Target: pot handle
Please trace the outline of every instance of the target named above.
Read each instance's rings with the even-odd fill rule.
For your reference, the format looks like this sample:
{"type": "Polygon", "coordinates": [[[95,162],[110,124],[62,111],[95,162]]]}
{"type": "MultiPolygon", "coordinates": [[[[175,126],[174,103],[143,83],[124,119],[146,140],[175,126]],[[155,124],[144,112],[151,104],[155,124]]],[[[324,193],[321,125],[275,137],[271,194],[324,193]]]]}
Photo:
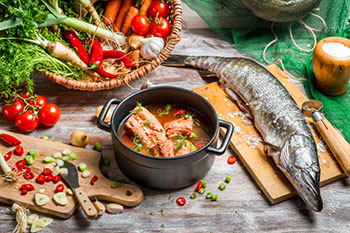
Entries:
{"type": "Polygon", "coordinates": [[[233,133],[233,129],[234,127],[232,123],[226,121],[220,120],[219,121],[219,128],[220,126],[222,127],[227,129],[227,130],[222,143],[220,147],[218,148],[208,147],[207,150],[208,152],[213,153],[217,155],[222,155],[226,150],[228,146],[233,133]]]}
{"type": "Polygon", "coordinates": [[[107,101],[102,110],[98,118],[97,125],[100,129],[110,132],[110,124],[105,123],[104,121],[106,117],[107,113],[109,109],[112,104],[118,104],[123,100],[121,100],[117,98],[113,98],[108,101],[107,101]]]}

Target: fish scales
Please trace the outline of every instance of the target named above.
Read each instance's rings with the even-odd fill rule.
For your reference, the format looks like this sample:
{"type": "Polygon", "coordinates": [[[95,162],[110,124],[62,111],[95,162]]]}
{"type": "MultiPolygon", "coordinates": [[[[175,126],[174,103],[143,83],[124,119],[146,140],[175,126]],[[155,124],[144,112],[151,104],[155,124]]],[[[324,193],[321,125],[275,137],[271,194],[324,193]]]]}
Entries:
{"type": "Polygon", "coordinates": [[[185,64],[201,69],[205,69],[218,74],[221,85],[231,97],[230,92],[233,91],[248,107],[253,117],[255,126],[261,134],[265,145],[269,145],[268,154],[273,157],[275,163],[286,176],[302,199],[315,211],[321,211],[323,207],[319,189],[320,170],[317,153],[316,146],[306,120],[292,97],[283,85],[268,71],[263,67],[251,60],[243,58],[201,57],[187,57],[184,61],[185,64]]]}

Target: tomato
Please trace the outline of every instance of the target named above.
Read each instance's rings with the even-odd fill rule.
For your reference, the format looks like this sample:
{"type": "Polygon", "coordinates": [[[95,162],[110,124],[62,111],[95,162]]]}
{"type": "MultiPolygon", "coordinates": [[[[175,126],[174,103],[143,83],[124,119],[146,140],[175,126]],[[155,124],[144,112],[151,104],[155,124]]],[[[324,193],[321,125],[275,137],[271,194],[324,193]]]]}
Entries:
{"type": "Polygon", "coordinates": [[[156,18],[158,12],[158,17],[162,17],[164,18],[168,17],[169,13],[169,5],[163,0],[157,0],[153,1],[149,8],[148,13],[151,17],[156,18]]]}
{"type": "Polygon", "coordinates": [[[135,16],[132,21],[131,26],[134,33],[138,35],[145,35],[149,32],[150,28],[150,24],[148,20],[147,16],[139,14],[140,15],[135,16]]]}
{"type": "Polygon", "coordinates": [[[165,37],[169,35],[171,29],[169,21],[163,18],[159,18],[152,21],[151,28],[151,32],[153,36],[158,37],[164,38],[165,37]]]}
{"type": "Polygon", "coordinates": [[[16,124],[17,128],[24,132],[30,132],[37,128],[39,121],[37,117],[30,111],[28,111],[17,115],[15,122],[16,122],[16,124]]]}
{"type": "Polygon", "coordinates": [[[30,92],[25,89],[20,89],[17,93],[18,95],[25,99],[27,99],[31,96],[30,92]]]}
{"type": "Polygon", "coordinates": [[[60,110],[58,106],[52,103],[48,103],[43,107],[39,113],[39,120],[41,124],[45,126],[50,127],[56,124],[60,117],[60,110]]]}
{"type": "Polygon", "coordinates": [[[2,113],[3,115],[6,119],[14,121],[15,120],[17,115],[23,111],[24,106],[25,106],[23,101],[19,99],[18,99],[13,102],[15,103],[5,103],[2,108],[2,113]]]}
{"type": "Polygon", "coordinates": [[[48,100],[43,96],[41,95],[37,95],[36,99],[33,101],[28,102],[32,105],[34,105],[38,106],[43,107],[47,104],[48,104],[48,100]]]}

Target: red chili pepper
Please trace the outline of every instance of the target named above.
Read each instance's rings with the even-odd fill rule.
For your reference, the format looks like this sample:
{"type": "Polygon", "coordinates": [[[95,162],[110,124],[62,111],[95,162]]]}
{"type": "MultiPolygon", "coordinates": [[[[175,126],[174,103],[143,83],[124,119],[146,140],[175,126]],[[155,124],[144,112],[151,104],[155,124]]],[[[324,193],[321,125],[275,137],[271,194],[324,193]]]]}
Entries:
{"type": "Polygon", "coordinates": [[[47,176],[52,174],[52,173],[51,169],[47,168],[45,168],[42,173],[43,175],[47,176]]]}
{"type": "Polygon", "coordinates": [[[26,169],[26,172],[30,172],[31,170],[31,168],[24,166],[23,169],[26,169]]]}
{"type": "Polygon", "coordinates": [[[54,183],[56,183],[60,181],[61,179],[62,178],[58,175],[56,176],[54,176],[52,180],[53,180],[54,183]]]}
{"type": "Polygon", "coordinates": [[[18,145],[15,147],[15,154],[19,156],[22,156],[24,152],[24,150],[22,146],[18,145]]]}
{"type": "Polygon", "coordinates": [[[231,165],[235,163],[236,161],[236,157],[234,156],[229,156],[227,161],[229,165],[230,164],[231,165]]]}
{"type": "Polygon", "coordinates": [[[35,190],[34,186],[31,184],[24,184],[20,186],[22,187],[21,188],[22,190],[26,189],[27,191],[31,191],[35,190]]]}
{"type": "Polygon", "coordinates": [[[33,179],[35,177],[33,172],[29,171],[26,171],[23,175],[24,178],[27,179],[33,179]]]}
{"type": "Polygon", "coordinates": [[[64,191],[64,185],[63,184],[59,184],[59,186],[58,184],[55,190],[55,193],[62,192],[64,191]]]}
{"type": "Polygon", "coordinates": [[[92,43],[92,49],[91,56],[89,62],[89,66],[93,68],[101,68],[103,61],[103,50],[101,45],[99,41],[95,39],[94,39],[92,43]]]}
{"type": "Polygon", "coordinates": [[[207,144],[202,143],[200,144],[198,144],[198,149],[199,149],[206,145],[207,144]]]}
{"type": "Polygon", "coordinates": [[[46,178],[43,174],[39,174],[37,177],[36,182],[40,184],[44,184],[46,182],[46,178]]]}
{"type": "Polygon", "coordinates": [[[128,57],[123,51],[115,50],[104,50],[103,53],[103,59],[115,59],[120,60],[124,63],[125,67],[129,69],[132,66],[128,57]]]}
{"type": "Polygon", "coordinates": [[[98,176],[96,175],[94,175],[91,180],[91,185],[94,185],[97,180],[98,180],[98,176]]]}
{"type": "Polygon", "coordinates": [[[13,152],[11,151],[7,152],[4,156],[4,160],[7,161],[12,157],[13,152]]]}
{"type": "Polygon", "coordinates": [[[70,43],[76,50],[78,55],[84,63],[89,64],[89,57],[84,47],[76,34],[73,30],[68,30],[65,34],[66,38],[68,39],[70,43]]]}
{"type": "Polygon", "coordinates": [[[27,161],[25,160],[20,160],[15,163],[15,164],[18,169],[24,169],[25,167],[26,164],[27,166],[27,161]]]}
{"type": "Polygon", "coordinates": [[[101,68],[98,68],[94,70],[99,74],[104,77],[112,78],[116,78],[120,75],[112,74],[106,71],[101,68]]]}
{"type": "Polygon", "coordinates": [[[10,135],[3,133],[1,134],[0,135],[0,139],[4,142],[8,144],[10,146],[15,146],[21,144],[21,141],[20,141],[16,138],[10,135]]]}
{"type": "Polygon", "coordinates": [[[199,181],[197,184],[196,189],[194,189],[198,192],[202,187],[202,181],[199,181]]]}
{"type": "Polygon", "coordinates": [[[28,190],[26,189],[22,189],[21,192],[22,195],[26,195],[28,192],[28,190]]]}
{"type": "Polygon", "coordinates": [[[50,174],[50,176],[49,174],[46,178],[47,183],[48,182],[53,180],[54,176],[50,174]]]}
{"type": "Polygon", "coordinates": [[[178,197],[176,201],[178,205],[182,206],[186,204],[186,199],[182,197],[179,197],[179,199],[178,197]]]}
{"type": "Polygon", "coordinates": [[[181,109],[176,111],[176,115],[181,115],[186,113],[186,110],[185,109],[181,109]]]}

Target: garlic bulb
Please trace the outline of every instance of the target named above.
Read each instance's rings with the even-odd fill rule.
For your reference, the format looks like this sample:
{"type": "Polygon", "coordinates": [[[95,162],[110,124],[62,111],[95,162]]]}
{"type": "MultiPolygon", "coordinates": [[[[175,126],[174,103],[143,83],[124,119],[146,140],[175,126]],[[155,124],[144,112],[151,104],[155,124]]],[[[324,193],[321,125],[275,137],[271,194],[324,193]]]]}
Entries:
{"type": "Polygon", "coordinates": [[[154,58],[159,54],[161,50],[164,46],[164,41],[162,38],[156,37],[151,37],[149,38],[141,38],[137,39],[142,43],[141,49],[141,53],[142,57],[149,60],[154,58]]]}

